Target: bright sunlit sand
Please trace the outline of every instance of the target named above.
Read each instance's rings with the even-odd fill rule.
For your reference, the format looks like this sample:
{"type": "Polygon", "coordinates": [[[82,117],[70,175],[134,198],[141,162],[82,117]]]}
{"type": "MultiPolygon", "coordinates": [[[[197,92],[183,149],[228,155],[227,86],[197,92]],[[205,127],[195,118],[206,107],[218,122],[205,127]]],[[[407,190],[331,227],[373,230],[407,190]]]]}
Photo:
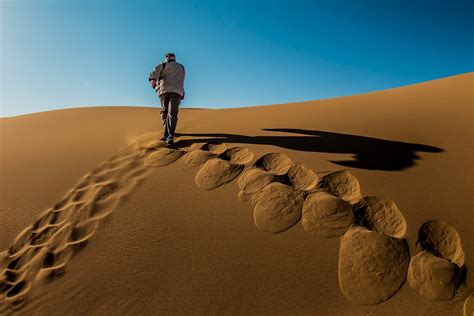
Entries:
{"type": "Polygon", "coordinates": [[[162,134],[158,108],[136,107],[100,107],[65,109],[0,119],[1,142],[0,189],[0,313],[47,314],[240,314],[415,315],[424,314],[457,315],[473,313],[474,226],[473,205],[474,170],[473,141],[474,72],[414,85],[354,96],[299,103],[213,110],[181,108],[175,145],[169,146],[158,140],[162,134]]]}

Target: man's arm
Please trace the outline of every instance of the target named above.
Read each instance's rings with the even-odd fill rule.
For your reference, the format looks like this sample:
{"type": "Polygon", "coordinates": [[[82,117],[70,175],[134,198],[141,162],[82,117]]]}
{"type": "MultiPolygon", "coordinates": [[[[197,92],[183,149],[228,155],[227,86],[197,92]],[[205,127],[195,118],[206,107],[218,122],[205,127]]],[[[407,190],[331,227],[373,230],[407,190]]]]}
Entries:
{"type": "Polygon", "coordinates": [[[160,64],[156,66],[152,72],[150,73],[149,80],[152,87],[155,88],[158,83],[159,80],[163,70],[163,63],[160,63],[160,64]]]}
{"type": "MultiPolygon", "coordinates": [[[[181,64],[183,71],[183,83],[184,81],[186,72],[185,71],[185,67],[181,64]]],[[[183,86],[183,93],[182,100],[184,100],[185,96],[185,90],[183,86]]]]}
{"type": "Polygon", "coordinates": [[[161,75],[163,68],[163,63],[160,63],[160,64],[156,66],[152,72],[151,72],[149,77],[149,81],[154,80],[158,81],[161,75]]]}

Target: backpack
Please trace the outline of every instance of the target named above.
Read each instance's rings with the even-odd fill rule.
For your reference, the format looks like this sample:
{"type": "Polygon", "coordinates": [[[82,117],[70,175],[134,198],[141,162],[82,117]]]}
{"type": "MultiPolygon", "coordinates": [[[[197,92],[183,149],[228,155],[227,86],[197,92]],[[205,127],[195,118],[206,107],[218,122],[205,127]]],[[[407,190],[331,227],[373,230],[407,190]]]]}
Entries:
{"type": "Polygon", "coordinates": [[[163,67],[159,77],[158,80],[159,82],[162,78],[163,80],[162,75],[166,67],[167,62],[165,62],[164,64],[163,62],[163,67]]]}

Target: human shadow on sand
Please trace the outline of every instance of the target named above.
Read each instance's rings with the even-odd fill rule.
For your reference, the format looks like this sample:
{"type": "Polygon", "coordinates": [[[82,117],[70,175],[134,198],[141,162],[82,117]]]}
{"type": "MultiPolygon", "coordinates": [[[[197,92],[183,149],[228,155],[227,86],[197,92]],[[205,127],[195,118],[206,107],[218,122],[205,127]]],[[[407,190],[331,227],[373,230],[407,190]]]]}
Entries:
{"type": "Polygon", "coordinates": [[[176,144],[177,147],[187,147],[194,143],[235,143],[246,144],[271,145],[293,150],[312,152],[344,154],[353,154],[353,160],[336,161],[332,160],[330,161],[335,164],[348,167],[372,170],[399,171],[415,166],[415,161],[422,158],[415,153],[420,152],[440,153],[445,151],[443,149],[427,145],[408,143],[354,135],[312,130],[282,128],[262,129],[266,131],[300,134],[297,136],[249,136],[232,134],[216,133],[182,133],[177,135],[182,136],[189,136],[197,138],[179,140],[176,144]]]}

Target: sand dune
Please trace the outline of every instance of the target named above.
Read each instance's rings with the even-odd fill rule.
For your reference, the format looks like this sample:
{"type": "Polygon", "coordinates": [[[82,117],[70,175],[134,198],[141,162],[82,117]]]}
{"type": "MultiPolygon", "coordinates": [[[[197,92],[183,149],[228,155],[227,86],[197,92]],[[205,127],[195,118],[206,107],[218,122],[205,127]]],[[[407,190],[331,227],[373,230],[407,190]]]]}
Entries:
{"type": "Polygon", "coordinates": [[[349,97],[290,104],[218,110],[180,109],[179,140],[172,148],[160,142],[159,110],[153,108],[103,107],[61,110],[1,119],[0,290],[0,313],[50,314],[81,313],[276,313],[416,315],[430,313],[471,315],[472,309],[474,254],[473,141],[474,72],[410,86],[349,97]]]}

